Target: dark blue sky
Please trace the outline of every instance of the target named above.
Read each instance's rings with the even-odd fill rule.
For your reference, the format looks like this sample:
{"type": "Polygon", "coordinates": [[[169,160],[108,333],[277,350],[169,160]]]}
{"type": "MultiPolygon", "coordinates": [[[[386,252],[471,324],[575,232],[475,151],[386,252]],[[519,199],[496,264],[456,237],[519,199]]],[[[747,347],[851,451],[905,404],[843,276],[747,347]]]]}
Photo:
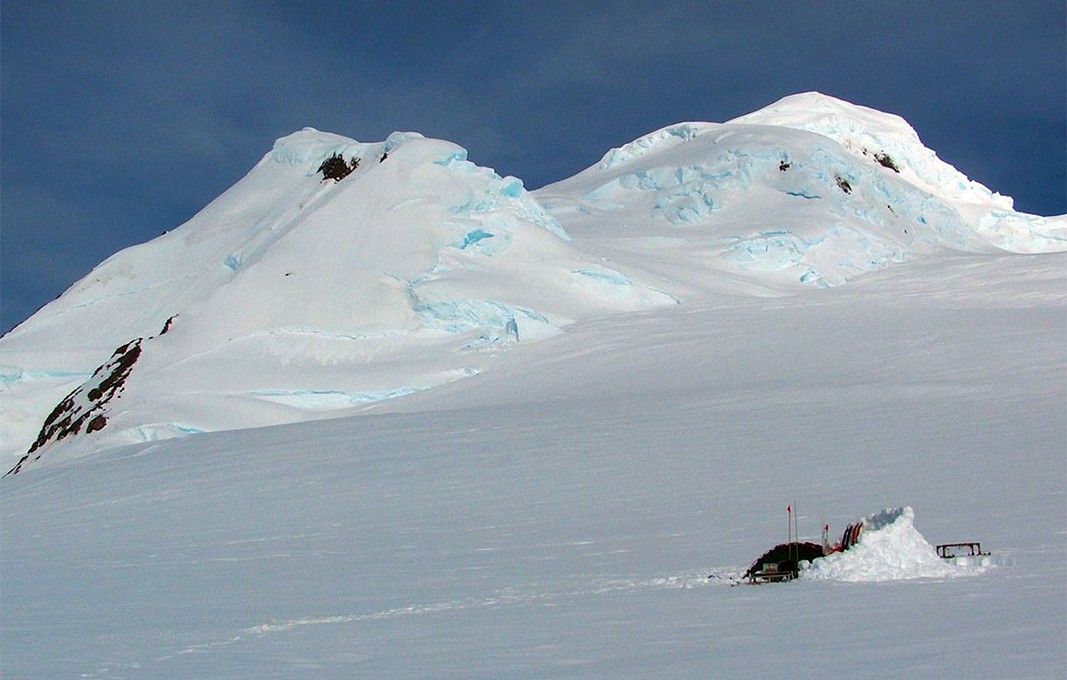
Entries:
{"type": "Polygon", "coordinates": [[[383,140],[392,130],[413,130],[467,147],[472,161],[522,178],[530,189],[565,178],[596,162],[609,149],[658,128],[682,120],[723,121],[754,110],[790,93],[815,90],[906,117],[929,147],[973,179],[1015,199],[1017,209],[1044,215],[1067,213],[1067,36],[1067,11],[1063,0],[1006,2],[851,1],[671,2],[494,1],[358,2],[93,1],[3,0],[0,6],[0,325],[5,332],[59,294],[110,254],[180,225],[244,175],[280,136],[309,125],[365,141],[383,140]]]}

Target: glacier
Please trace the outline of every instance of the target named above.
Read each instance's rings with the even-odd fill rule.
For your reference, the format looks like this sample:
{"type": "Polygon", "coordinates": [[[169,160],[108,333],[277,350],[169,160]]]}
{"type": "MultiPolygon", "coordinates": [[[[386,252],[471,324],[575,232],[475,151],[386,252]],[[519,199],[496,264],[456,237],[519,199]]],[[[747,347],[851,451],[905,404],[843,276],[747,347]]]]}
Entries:
{"type": "Polygon", "coordinates": [[[634,310],[675,301],[635,279],[609,287],[580,282],[573,273],[600,267],[600,261],[576,248],[559,222],[538,204],[519,180],[470,163],[461,146],[411,133],[395,133],[380,143],[364,143],[309,128],[280,139],[246,177],[184,225],[152,241],[116,254],[33,318],[2,339],[5,362],[12,365],[3,384],[6,415],[2,422],[4,460],[36,438],[35,415],[73,389],[113,348],[134,337],[147,337],[145,356],[131,380],[126,399],[139,405],[108,419],[108,431],[94,434],[115,444],[140,440],[146,422],[185,422],[184,429],[156,428],[157,432],[222,429],[301,420],[309,412],[338,411],[436,385],[444,374],[481,370],[453,352],[482,347],[484,338],[529,342],[554,336],[582,316],[607,310],[634,310]],[[179,393],[190,403],[219,388],[239,411],[228,421],[215,412],[206,420],[199,405],[190,413],[171,413],[179,393]],[[342,182],[324,181],[316,170],[332,154],[364,159],[342,182]],[[318,398],[309,410],[310,397],[273,399],[275,405],[295,408],[248,407],[268,391],[293,395],[363,395],[367,398],[318,398]],[[397,356],[391,367],[366,368],[385,353],[397,356]],[[279,353],[301,359],[279,365],[272,360],[279,353]],[[421,357],[406,362],[400,357],[414,351],[421,357]],[[165,323],[174,327],[165,335],[158,333],[165,323]],[[307,371],[316,362],[324,370],[307,371]]]}

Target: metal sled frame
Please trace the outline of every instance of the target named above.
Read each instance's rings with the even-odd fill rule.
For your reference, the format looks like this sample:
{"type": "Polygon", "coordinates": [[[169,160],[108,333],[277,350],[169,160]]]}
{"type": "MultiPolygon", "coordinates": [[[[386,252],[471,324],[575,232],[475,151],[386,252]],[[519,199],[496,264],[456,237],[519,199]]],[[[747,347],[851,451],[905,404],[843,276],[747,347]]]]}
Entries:
{"type": "Polygon", "coordinates": [[[955,543],[943,544],[936,546],[936,550],[939,557],[943,559],[951,559],[955,557],[988,555],[990,553],[982,552],[981,547],[979,542],[964,542],[960,543],[955,543]]]}

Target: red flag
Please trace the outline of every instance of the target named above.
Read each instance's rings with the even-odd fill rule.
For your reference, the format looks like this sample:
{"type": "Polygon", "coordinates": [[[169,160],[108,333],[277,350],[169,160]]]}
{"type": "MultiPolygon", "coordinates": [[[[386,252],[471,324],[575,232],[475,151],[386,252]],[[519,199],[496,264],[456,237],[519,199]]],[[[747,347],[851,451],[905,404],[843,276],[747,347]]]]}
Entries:
{"type": "Polygon", "coordinates": [[[787,506],[787,512],[790,513],[791,513],[791,505],[787,506]]]}

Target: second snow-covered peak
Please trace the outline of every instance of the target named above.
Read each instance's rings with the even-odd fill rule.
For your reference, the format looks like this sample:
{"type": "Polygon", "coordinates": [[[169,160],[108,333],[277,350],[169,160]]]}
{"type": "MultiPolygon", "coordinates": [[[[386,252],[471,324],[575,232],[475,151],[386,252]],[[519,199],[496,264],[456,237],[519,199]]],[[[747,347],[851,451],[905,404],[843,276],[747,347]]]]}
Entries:
{"type": "Polygon", "coordinates": [[[766,125],[809,131],[834,140],[851,153],[874,160],[898,173],[921,190],[951,202],[977,205],[987,209],[1012,211],[1013,201],[968,178],[952,166],[939,159],[934,151],[924,146],[918,134],[906,120],[898,115],[855,104],[817,92],[806,92],[785,97],[764,108],[731,120],[729,124],[766,125]]]}
{"type": "Polygon", "coordinates": [[[873,138],[891,140],[912,144],[921,144],[916,131],[900,116],[859,105],[816,92],[806,92],[785,97],[772,104],[753,112],[728,121],[731,124],[748,124],[769,125],[807,130],[844,142],[853,137],[866,134],[873,138]]]}
{"type": "Polygon", "coordinates": [[[901,117],[815,93],[789,96],[763,109],[725,123],[681,123],[658,130],[608,152],[600,162],[573,177],[537,190],[536,195],[578,240],[604,239],[598,248],[654,248],[640,257],[644,263],[657,263],[669,249],[675,261],[699,255],[692,265],[705,275],[689,281],[699,288],[724,278],[713,273],[739,274],[752,283],[791,288],[801,285],[833,286],[867,272],[938,252],[1053,252],[1067,249],[1067,217],[1037,217],[1013,211],[1011,199],[989,191],[938,158],[901,117]]]}

